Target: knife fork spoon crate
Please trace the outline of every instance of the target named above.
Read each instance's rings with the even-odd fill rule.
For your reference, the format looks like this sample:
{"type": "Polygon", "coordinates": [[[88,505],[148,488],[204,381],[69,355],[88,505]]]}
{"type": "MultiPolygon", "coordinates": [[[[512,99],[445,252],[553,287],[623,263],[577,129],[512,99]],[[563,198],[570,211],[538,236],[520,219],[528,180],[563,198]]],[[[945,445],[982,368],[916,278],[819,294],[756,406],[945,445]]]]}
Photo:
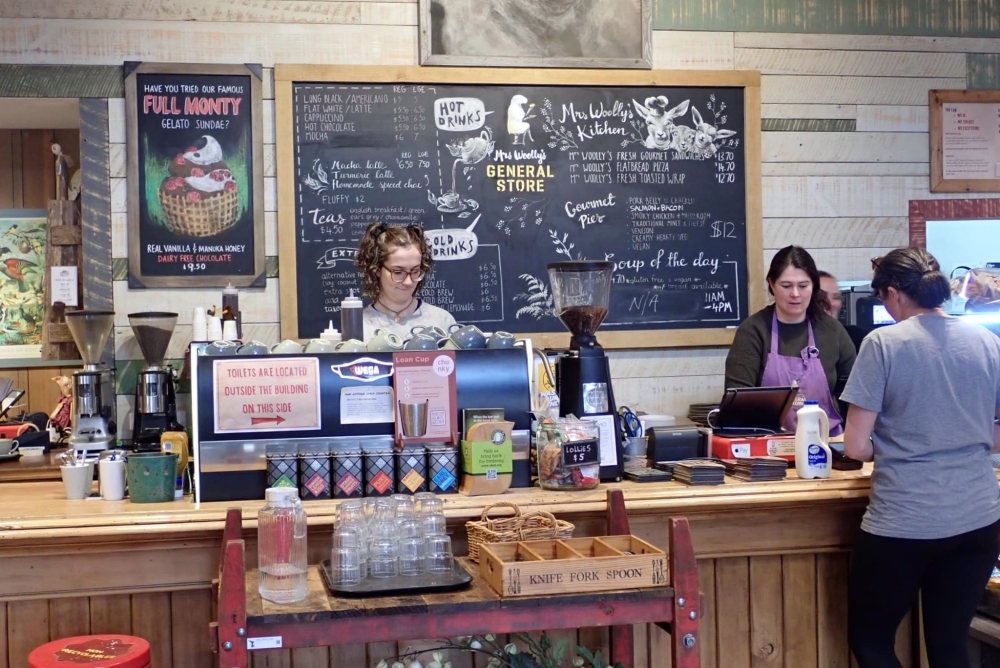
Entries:
{"type": "Polygon", "coordinates": [[[668,561],[664,551],[634,535],[484,544],[480,546],[481,573],[493,589],[502,597],[508,597],[650,588],[669,585],[668,561]]]}

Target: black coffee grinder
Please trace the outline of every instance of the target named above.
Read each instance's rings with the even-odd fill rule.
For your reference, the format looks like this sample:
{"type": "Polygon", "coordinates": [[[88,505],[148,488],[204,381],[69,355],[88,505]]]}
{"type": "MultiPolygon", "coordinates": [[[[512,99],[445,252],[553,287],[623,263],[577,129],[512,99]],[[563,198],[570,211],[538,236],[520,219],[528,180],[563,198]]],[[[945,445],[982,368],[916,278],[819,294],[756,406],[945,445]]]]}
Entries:
{"type": "Polygon", "coordinates": [[[623,473],[623,455],[617,408],[614,400],[608,359],[596,338],[596,332],[608,314],[613,263],[609,261],[566,261],[548,264],[548,270],[556,314],[572,335],[569,349],[558,358],[556,366],[556,381],[562,417],[572,414],[580,418],[595,419],[601,426],[601,480],[620,480],[623,473]]]}
{"type": "Polygon", "coordinates": [[[137,376],[132,438],[134,449],[138,452],[160,452],[161,433],[168,431],[183,431],[185,427],[177,422],[175,389],[176,371],[171,367],[162,364],[177,321],[178,314],[163,312],[145,312],[129,314],[129,322],[147,365],[137,376]]]}

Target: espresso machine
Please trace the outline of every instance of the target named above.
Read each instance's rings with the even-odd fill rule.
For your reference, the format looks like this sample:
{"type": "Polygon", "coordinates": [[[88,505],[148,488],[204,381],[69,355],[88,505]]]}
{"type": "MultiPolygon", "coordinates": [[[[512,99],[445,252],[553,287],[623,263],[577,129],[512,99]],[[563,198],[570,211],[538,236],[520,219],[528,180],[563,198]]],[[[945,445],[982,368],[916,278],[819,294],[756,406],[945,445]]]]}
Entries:
{"type": "Polygon", "coordinates": [[[609,261],[584,261],[561,261],[547,265],[556,314],[571,334],[570,349],[562,352],[556,362],[556,384],[562,416],[574,415],[584,419],[594,419],[601,427],[601,479],[621,479],[623,471],[622,445],[617,410],[613,394],[608,358],[596,339],[596,332],[608,315],[612,274],[615,265],[609,261]]]}
{"type": "Polygon", "coordinates": [[[114,311],[77,310],[65,313],[67,325],[84,363],[84,368],[73,375],[73,402],[72,431],[69,441],[70,447],[77,450],[102,450],[114,447],[115,443],[116,426],[112,418],[115,398],[114,377],[112,370],[100,364],[100,359],[114,323],[114,311]]]}
{"type": "Polygon", "coordinates": [[[168,431],[183,431],[184,427],[177,422],[175,386],[177,372],[171,367],[162,364],[177,321],[178,314],[165,312],[144,312],[129,314],[129,322],[147,365],[137,376],[132,437],[133,447],[136,452],[160,452],[161,433],[168,431]]]}

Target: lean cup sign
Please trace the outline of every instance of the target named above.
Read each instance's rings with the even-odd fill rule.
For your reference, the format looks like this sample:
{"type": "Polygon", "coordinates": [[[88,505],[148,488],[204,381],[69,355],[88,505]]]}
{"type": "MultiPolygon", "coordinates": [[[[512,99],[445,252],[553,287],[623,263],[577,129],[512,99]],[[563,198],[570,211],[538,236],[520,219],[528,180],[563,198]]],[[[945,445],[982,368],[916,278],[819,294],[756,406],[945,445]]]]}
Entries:
{"type": "Polygon", "coordinates": [[[434,108],[434,114],[436,126],[439,130],[445,130],[458,132],[479,129],[485,124],[486,117],[490,112],[486,112],[483,101],[477,98],[454,97],[450,98],[442,98],[435,101],[434,108]]]}
{"type": "Polygon", "coordinates": [[[321,413],[318,358],[249,359],[218,360],[214,361],[214,408],[216,433],[313,430],[321,429],[321,413]]]}

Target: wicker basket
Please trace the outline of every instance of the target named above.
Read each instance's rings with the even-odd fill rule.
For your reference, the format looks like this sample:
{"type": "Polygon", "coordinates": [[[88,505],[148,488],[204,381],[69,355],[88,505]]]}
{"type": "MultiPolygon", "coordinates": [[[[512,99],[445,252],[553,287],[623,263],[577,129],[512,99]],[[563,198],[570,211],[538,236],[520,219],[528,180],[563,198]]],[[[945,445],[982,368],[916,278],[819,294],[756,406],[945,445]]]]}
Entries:
{"type": "Polygon", "coordinates": [[[523,514],[516,504],[509,502],[500,502],[489,506],[483,510],[479,521],[470,521],[466,523],[469,557],[474,563],[479,563],[479,548],[481,544],[553,539],[571,538],[575,527],[572,523],[557,519],[550,513],[543,511],[535,511],[523,514]],[[514,516],[495,519],[489,517],[490,511],[496,508],[508,508],[514,511],[514,516]]]}
{"type": "Polygon", "coordinates": [[[234,189],[215,196],[193,201],[188,200],[184,195],[173,195],[158,191],[159,199],[169,228],[177,234],[192,237],[205,237],[217,235],[235,225],[238,217],[239,203],[238,190],[234,189]]]}

